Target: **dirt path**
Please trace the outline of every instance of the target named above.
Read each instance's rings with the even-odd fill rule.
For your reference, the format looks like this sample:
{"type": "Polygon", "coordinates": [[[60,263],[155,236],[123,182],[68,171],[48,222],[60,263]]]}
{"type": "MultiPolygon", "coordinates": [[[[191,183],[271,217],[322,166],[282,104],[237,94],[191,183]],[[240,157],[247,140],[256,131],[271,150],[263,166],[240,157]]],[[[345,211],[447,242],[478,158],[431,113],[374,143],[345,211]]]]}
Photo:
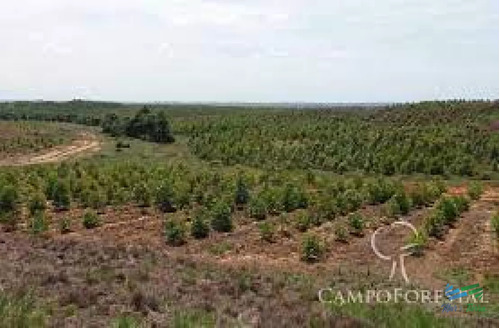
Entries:
{"type": "Polygon", "coordinates": [[[71,144],[54,147],[47,152],[42,154],[32,155],[25,155],[13,158],[9,158],[0,160],[0,166],[20,166],[37,164],[58,162],[74,157],[83,153],[92,152],[96,151],[100,149],[100,143],[96,135],[86,132],[82,132],[76,140],[71,144]]]}

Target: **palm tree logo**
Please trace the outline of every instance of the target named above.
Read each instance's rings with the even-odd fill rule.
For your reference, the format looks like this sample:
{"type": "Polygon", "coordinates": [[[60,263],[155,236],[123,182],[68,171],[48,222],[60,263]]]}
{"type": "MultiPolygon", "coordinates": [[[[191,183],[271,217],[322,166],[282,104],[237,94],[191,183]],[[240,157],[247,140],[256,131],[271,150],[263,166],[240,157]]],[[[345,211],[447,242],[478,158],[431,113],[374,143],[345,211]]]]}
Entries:
{"type": "MultiPolygon", "coordinates": [[[[392,261],[392,267],[390,275],[388,280],[392,280],[395,274],[398,263],[398,258],[400,266],[401,273],[406,283],[410,283],[408,277],[406,273],[404,262],[404,258],[412,254],[411,249],[417,245],[415,244],[408,244],[401,247],[398,249],[402,252],[390,256],[384,254],[380,252],[375,243],[377,234],[388,227],[380,227],[371,235],[371,246],[375,254],[380,258],[386,261],[392,261]]],[[[403,226],[408,228],[415,234],[417,234],[417,230],[413,225],[408,222],[404,221],[397,221],[392,223],[389,227],[389,230],[398,226],[403,226]]]]}

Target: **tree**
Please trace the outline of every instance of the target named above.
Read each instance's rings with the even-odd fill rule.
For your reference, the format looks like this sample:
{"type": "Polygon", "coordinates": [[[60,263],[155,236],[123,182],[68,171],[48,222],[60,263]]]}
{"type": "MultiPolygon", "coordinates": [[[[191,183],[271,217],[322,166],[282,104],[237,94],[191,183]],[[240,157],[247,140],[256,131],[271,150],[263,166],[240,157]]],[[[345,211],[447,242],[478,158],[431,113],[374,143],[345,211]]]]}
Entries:
{"type": "Polygon", "coordinates": [[[57,210],[65,210],[69,209],[71,200],[70,199],[70,190],[67,182],[65,181],[58,181],[55,186],[53,196],[53,204],[57,210]]]}
{"type": "Polygon", "coordinates": [[[219,201],[214,206],[212,210],[212,219],[211,223],[214,230],[220,232],[230,232],[233,228],[230,207],[226,203],[219,201]]]}
{"type": "Polygon", "coordinates": [[[250,197],[248,189],[242,178],[243,177],[239,177],[236,184],[236,190],[235,194],[234,201],[237,206],[241,206],[242,205],[247,204],[248,201],[250,197]]]}
{"type": "Polygon", "coordinates": [[[201,209],[200,210],[196,212],[193,221],[191,225],[191,234],[194,238],[199,239],[206,238],[209,234],[209,227],[207,221],[207,216],[208,216],[205,210],[201,209]]]}

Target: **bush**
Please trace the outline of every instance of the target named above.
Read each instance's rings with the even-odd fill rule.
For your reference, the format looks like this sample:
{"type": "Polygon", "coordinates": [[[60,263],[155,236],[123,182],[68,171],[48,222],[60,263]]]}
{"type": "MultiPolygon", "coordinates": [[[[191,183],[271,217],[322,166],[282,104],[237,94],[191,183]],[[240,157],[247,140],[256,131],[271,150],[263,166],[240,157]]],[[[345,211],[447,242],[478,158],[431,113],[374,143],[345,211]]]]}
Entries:
{"type": "Polygon", "coordinates": [[[281,201],[282,207],[286,212],[290,212],[296,209],[303,208],[307,208],[308,204],[308,200],[306,195],[304,191],[295,186],[291,184],[287,184],[284,189],[282,199],[281,201]]]}
{"type": "Polygon", "coordinates": [[[299,214],[296,221],[296,227],[300,232],[304,232],[306,231],[312,226],[311,217],[308,213],[304,211],[299,214]]]}
{"type": "Polygon", "coordinates": [[[34,214],[34,215],[31,222],[30,227],[33,234],[38,234],[44,232],[48,230],[48,224],[47,220],[43,211],[39,211],[34,214]]]}
{"type": "Polygon", "coordinates": [[[71,222],[69,218],[65,217],[59,221],[59,229],[62,234],[63,234],[67,233],[71,231],[71,222]]]}
{"type": "Polygon", "coordinates": [[[364,227],[364,220],[361,214],[359,213],[354,213],[349,216],[349,224],[351,228],[351,233],[358,236],[362,236],[364,227]]]}
{"type": "Polygon", "coordinates": [[[184,244],[185,242],[185,232],[183,226],[179,223],[173,220],[167,220],[165,223],[165,237],[168,244],[174,246],[179,246],[184,244]]]}
{"type": "Polygon", "coordinates": [[[151,205],[151,201],[152,197],[149,189],[146,183],[140,183],[133,189],[134,199],[140,207],[148,207],[151,205]]]}
{"type": "Polygon", "coordinates": [[[464,196],[460,195],[458,196],[453,196],[452,199],[458,212],[461,213],[467,211],[469,208],[469,199],[464,196]]]}
{"type": "Polygon", "coordinates": [[[317,236],[312,234],[309,234],[304,237],[302,241],[301,256],[301,260],[308,262],[314,262],[319,261],[324,252],[324,248],[317,236]]]}
{"type": "Polygon", "coordinates": [[[499,214],[497,211],[491,218],[491,225],[494,232],[496,233],[498,239],[499,229],[499,214]]]}
{"type": "Polygon", "coordinates": [[[93,211],[87,211],[84,213],[83,220],[83,226],[87,229],[92,229],[98,227],[100,224],[100,219],[98,215],[93,211]]]}
{"type": "Polygon", "coordinates": [[[348,240],[348,231],[346,227],[342,225],[337,225],[335,229],[335,236],[337,241],[343,242],[347,242],[348,240]]]}
{"type": "Polygon", "coordinates": [[[42,193],[37,193],[29,200],[28,204],[28,208],[31,215],[33,215],[38,212],[41,211],[41,212],[45,211],[46,207],[46,199],[44,194],[42,193]]]}
{"type": "Polygon", "coordinates": [[[271,223],[267,222],[262,222],[258,224],[259,231],[261,239],[268,242],[273,242],[274,234],[275,230],[273,225],[271,223]]]}
{"type": "Polygon", "coordinates": [[[411,249],[412,255],[418,257],[423,255],[425,244],[426,246],[427,240],[427,236],[423,230],[417,230],[417,232],[413,234],[410,238],[409,243],[414,245],[411,249]]]}
{"type": "Polygon", "coordinates": [[[263,220],[265,219],[267,215],[267,211],[266,204],[262,199],[258,198],[252,198],[249,205],[249,215],[253,218],[257,220],[263,220]]]}
{"type": "Polygon", "coordinates": [[[477,182],[472,182],[468,184],[468,190],[467,190],[469,197],[473,200],[478,200],[483,192],[483,187],[481,183],[477,182]]]}
{"type": "Polygon", "coordinates": [[[191,234],[194,238],[199,239],[206,238],[209,234],[209,226],[207,222],[207,218],[208,216],[207,214],[204,210],[200,209],[200,210],[196,212],[193,221],[191,225],[191,234]]]}
{"type": "Polygon", "coordinates": [[[58,181],[55,186],[54,189],[52,197],[53,201],[53,204],[57,210],[68,210],[70,206],[70,189],[68,183],[64,181],[58,181]]]}
{"type": "Polygon", "coordinates": [[[442,197],[436,206],[436,211],[442,212],[441,213],[441,215],[444,221],[442,222],[445,224],[450,224],[456,221],[457,216],[458,217],[459,213],[452,198],[446,197],[442,197]]]}
{"type": "Polygon", "coordinates": [[[17,190],[16,187],[15,187],[11,185],[7,185],[0,190],[0,214],[13,212],[17,210],[17,208],[19,200],[19,195],[17,190]]]}
{"type": "Polygon", "coordinates": [[[444,235],[445,231],[445,220],[443,215],[441,211],[435,211],[426,219],[425,224],[425,229],[428,235],[433,237],[440,238],[444,235]]]}
{"type": "Polygon", "coordinates": [[[170,184],[165,182],[166,183],[161,184],[156,193],[155,198],[155,203],[156,205],[160,210],[161,211],[165,213],[172,213],[176,211],[176,209],[174,205],[174,193],[172,188],[170,184]]]}
{"type": "Polygon", "coordinates": [[[248,203],[250,196],[247,186],[241,177],[239,177],[237,181],[236,188],[236,190],[234,198],[234,203],[238,206],[240,206],[248,203]]]}
{"type": "Polygon", "coordinates": [[[404,192],[399,192],[395,194],[394,194],[389,201],[386,206],[388,212],[388,216],[395,217],[399,215],[405,215],[409,213],[410,207],[410,202],[408,198],[404,192]]]}
{"type": "Polygon", "coordinates": [[[211,223],[212,227],[215,231],[222,232],[230,232],[233,228],[230,207],[226,203],[222,202],[217,202],[212,210],[212,219],[211,223]]]}

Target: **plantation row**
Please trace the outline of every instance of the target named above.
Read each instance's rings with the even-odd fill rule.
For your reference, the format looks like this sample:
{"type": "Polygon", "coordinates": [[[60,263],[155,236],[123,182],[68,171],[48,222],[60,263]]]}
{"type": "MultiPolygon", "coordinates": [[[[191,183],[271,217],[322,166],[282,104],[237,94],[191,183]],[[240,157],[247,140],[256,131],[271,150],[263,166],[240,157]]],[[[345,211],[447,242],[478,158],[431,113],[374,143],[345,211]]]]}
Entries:
{"type": "Polygon", "coordinates": [[[179,130],[191,136],[189,144],[193,153],[205,160],[220,160],[227,165],[240,164],[270,168],[274,167],[307,169],[311,168],[339,172],[357,171],[390,175],[420,173],[436,175],[480,176],[489,179],[494,177],[498,164],[498,133],[492,125],[497,108],[491,104],[474,116],[475,103],[468,104],[471,108],[459,103],[458,108],[469,113],[470,119],[463,122],[452,120],[451,115],[455,114],[455,104],[430,110],[423,105],[414,108],[400,109],[401,112],[408,111],[407,115],[426,113],[430,121],[425,124],[416,124],[410,119],[408,123],[394,124],[379,121],[378,115],[388,116],[384,110],[362,113],[343,113],[323,111],[294,111],[286,113],[245,113],[223,117],[214,117],[201,120],[187,120],[176,125],[179,130]],[[446,115],[450,111],[450,122],[443,122],[442,116],[446,115]],[[431,124],[433,115],[437,118],[436,124],[431,124]]]}

